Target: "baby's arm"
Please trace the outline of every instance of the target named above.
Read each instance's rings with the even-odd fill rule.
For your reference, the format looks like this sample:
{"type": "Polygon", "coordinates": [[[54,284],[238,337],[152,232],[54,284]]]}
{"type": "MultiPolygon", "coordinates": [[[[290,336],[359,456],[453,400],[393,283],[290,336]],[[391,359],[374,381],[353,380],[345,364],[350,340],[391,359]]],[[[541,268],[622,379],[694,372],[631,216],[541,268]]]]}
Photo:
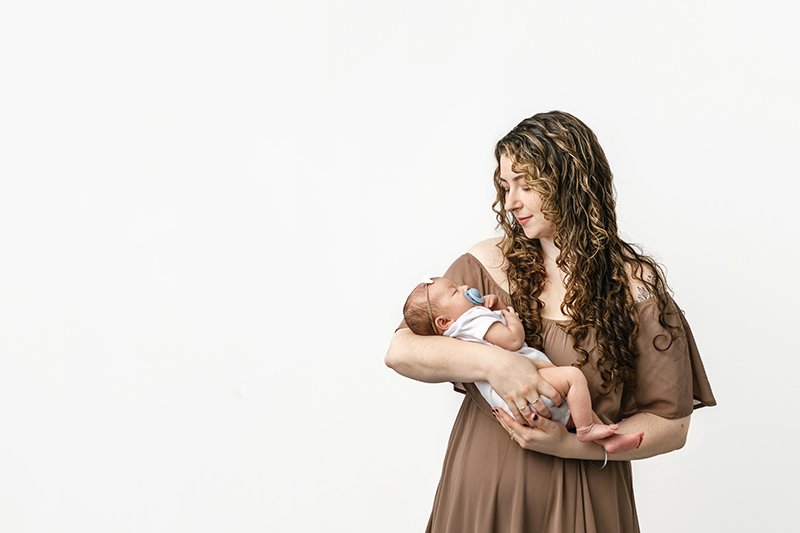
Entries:
{"type": "Polygon", "coordinates": [[[517,351],[523,346],[525,338],[524,329],[523,325],[516,312],[510,307],[503,309],[499,310],[503,315],[506,320],[507,326],[498,321],[491,325],[483,339],[494,345],[510,351],[517,351]]]}

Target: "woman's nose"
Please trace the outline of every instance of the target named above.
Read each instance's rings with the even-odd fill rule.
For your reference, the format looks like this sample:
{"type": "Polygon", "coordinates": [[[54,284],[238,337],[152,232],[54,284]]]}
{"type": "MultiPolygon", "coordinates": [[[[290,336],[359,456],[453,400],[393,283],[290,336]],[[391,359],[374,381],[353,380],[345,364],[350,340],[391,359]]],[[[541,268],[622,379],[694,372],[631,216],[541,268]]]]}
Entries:
{"type": "Polygon", "coordinates": [[[511,191],[507,191],[505,199],[504,207],[506,211],[512,211],[512,212],[520,207],[519,201],[516,195],[511,191]]]}

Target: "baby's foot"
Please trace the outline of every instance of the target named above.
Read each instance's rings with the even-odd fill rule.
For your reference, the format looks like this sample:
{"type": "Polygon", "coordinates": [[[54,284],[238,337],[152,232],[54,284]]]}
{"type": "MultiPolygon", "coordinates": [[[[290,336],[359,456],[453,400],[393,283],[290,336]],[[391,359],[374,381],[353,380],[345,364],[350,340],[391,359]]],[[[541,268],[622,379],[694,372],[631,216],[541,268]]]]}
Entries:
{"type": "Polygon", "coordinates": [[[576,432],[577,438],[581,441],[595,441],[609,437],[615,433],[619,426],[616,424],[607,425],[599,423],[594,423],[589,425],[577,428],[576,432]]]}
{"type": "Polygon", "coordinates": [[[644,432],[638,432],[633,434],[615,434],[605,439],[601,443],[607,452],[612,453],[619,453],[639,448],[643,440],[644,432]]]}

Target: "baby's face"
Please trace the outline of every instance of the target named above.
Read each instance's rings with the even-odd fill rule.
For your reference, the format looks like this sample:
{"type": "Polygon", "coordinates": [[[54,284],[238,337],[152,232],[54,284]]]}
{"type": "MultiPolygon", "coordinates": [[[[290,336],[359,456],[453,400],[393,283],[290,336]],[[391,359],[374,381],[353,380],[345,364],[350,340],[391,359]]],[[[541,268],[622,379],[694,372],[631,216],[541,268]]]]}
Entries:
{"type": "Polygon", "coordinates": [[[465,297],[465,291],[470,287],[467,285],[459,285],[447,278],[436,278],[433,283],[429,288],[429,294],[432,304],[440,310],[438,314],[453,321],[475,305],[465,297]]]}

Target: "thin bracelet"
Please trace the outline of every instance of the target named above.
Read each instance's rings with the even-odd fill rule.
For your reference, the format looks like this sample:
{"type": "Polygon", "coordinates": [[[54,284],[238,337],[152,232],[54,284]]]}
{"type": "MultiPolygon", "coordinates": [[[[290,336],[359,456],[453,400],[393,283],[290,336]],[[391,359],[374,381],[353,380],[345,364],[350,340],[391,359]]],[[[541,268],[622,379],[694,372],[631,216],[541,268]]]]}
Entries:
{"type": "Polygon", "coordinates": [[[608,460],[608,454],[607,449],[606,451],[604,447],[604,461],[602,466],[600,467],[598,467],[594,466],[600,470],[601,470],[606,467],[608,460]]]}

